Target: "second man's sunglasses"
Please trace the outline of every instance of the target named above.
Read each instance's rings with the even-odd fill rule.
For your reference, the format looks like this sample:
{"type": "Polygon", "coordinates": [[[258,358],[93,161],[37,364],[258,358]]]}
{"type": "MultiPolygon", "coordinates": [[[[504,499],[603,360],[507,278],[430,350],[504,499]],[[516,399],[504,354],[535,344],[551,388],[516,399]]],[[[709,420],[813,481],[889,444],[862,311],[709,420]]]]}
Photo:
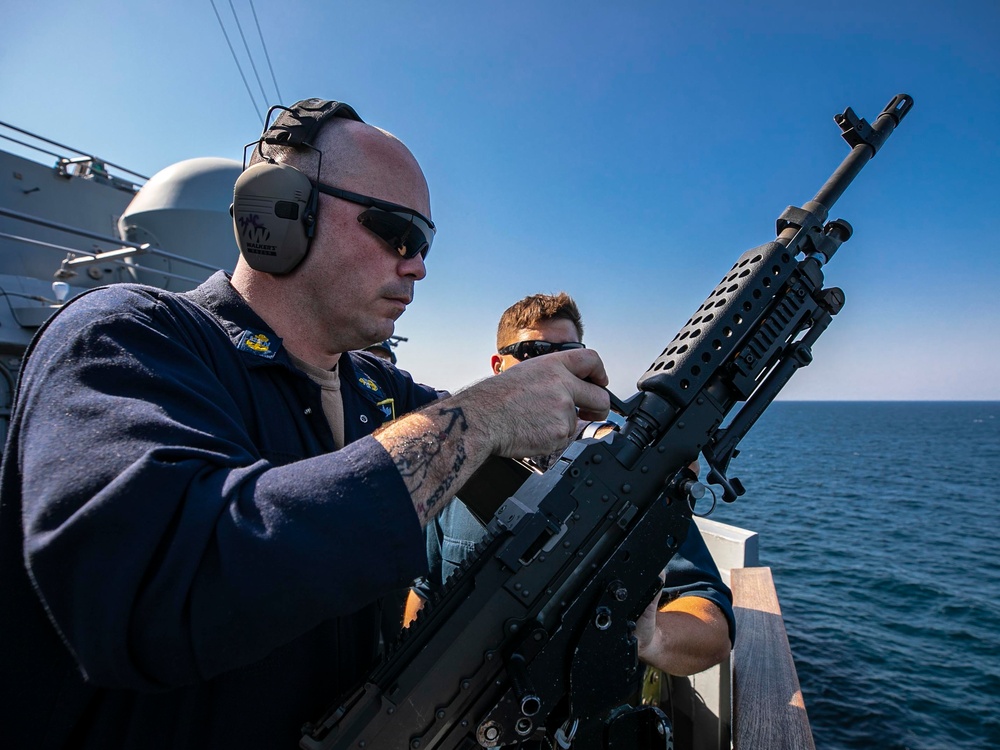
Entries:
{"type": "Polygon", "coordinates": [[[580,342],[555,343],[542,340],[534,340],[530,341],[520,341],[502,348],[497,352],[501,355],[510,355],[521,361],[531,358],[561,351],[586,348],[584,344],[580,342]]]}

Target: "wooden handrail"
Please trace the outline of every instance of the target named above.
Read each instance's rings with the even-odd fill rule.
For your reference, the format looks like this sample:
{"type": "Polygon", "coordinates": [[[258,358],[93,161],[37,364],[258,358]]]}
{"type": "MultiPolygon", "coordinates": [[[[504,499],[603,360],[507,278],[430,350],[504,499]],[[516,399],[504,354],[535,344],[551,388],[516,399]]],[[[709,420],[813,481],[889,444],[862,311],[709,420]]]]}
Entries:
{"type": "Polygon", "coordinates": [[[731,580],[736,618],[737,634],[733,655],[733,750],[816,750],[770,569],[765,567],[732,569],[731,580]]]}

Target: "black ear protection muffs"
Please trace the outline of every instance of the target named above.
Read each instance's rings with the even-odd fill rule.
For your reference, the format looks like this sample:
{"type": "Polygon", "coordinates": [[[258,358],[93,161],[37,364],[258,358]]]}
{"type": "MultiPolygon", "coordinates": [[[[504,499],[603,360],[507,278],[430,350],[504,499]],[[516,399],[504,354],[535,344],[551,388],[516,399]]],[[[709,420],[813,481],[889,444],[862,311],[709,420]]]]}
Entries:
{"type": "Polygon", "coordinates": [[[278,163],[267,156],[266,146],[278,146],[313,150],[318,154],[317,179],[320,173],[322,155],[312,143],[324,123],[333,117],[341,117],[363,122],[352,107],[344,103],[317,99],[306,99],[289,108],[278,106],[270,107],[266,119],[269,123],[274,110],[283,110],[270,126],[266,125],[260,139],[244,148],[244,170],[235,184],[232,213],[236,239],[241,255],[252,269],[274,274],[289,274],[305,257],[315,232],[318,192],[314,180],[290,165],[278,163]],[[246,152],[252,146],[265,160],[246,167],[246,152]]]}

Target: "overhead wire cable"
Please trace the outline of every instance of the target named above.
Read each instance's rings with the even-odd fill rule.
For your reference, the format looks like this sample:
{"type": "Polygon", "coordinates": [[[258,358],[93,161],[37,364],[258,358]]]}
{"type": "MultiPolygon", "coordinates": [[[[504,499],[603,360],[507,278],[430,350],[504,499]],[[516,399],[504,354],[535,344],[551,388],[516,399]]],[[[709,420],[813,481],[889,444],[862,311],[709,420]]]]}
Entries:
{"type": "Polygon", "coordinates": [[[268,97],[264,89],[251,52],[232,0],[228,0],[238,30],[255,77],[261,92],[265,105],[268,99],[268,97]]]}
{"type": "Polygon", "coordinates": [[[252,92],[228,35],[221,17],[216,7],[214,0],[209,0],[212,6],[229,49],[251,101],[254,110],[261,122],[262,127],[265,125],[261,109],[258,105],[252,92]]]}
{"type": "Polygon", "coordinates": [[[278,97],[277,102],[279,103],[283,101],[270,58],[255,9],[253,0],[249,0],[250,7],[254,18],[260,40],[276,92],[278,97]]]}

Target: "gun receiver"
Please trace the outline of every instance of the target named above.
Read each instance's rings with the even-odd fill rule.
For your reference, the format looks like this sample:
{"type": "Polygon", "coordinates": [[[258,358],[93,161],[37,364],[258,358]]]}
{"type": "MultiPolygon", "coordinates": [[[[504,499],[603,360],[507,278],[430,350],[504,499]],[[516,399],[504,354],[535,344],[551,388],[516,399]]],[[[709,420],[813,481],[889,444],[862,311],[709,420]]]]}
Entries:
{"type": "Polygon", "coordinates": [[[684,469],[702,452],[709,466],[709,481],[721,487],[724,500],[731,501],[744,492],[739,480],[725,476],[739,442],[797,369],[810,363],[812,346],[844,303],[840,289],[824,289],[822,267],[853,232],[844,220],[827,221],[830,208],[911,108],[912,98],[899,94],[870,126],[849,109],[835,118],[852,150],[811,202],[786,209],[777,220],[777,239],[744,254],[638,382],[639,393],[618,405],[626,421],[620,432],[601,440],[576,440],[548,472],[531,476],[498,508],[476,553],[448,582],[360,687],[305,729],[300,747],[312,750],[348,749],[469,750],[510,746],[528,740],[545,740],[552,746],[577,749],[666,747],[669,726],[659,709],[622,707],[639,680],[634,624],[660,587],[659,575],[685,538],[694,507],[692,475],[684,469]],[[721,424],[739,402],[746,402],[724,428],[721,424]]]}

